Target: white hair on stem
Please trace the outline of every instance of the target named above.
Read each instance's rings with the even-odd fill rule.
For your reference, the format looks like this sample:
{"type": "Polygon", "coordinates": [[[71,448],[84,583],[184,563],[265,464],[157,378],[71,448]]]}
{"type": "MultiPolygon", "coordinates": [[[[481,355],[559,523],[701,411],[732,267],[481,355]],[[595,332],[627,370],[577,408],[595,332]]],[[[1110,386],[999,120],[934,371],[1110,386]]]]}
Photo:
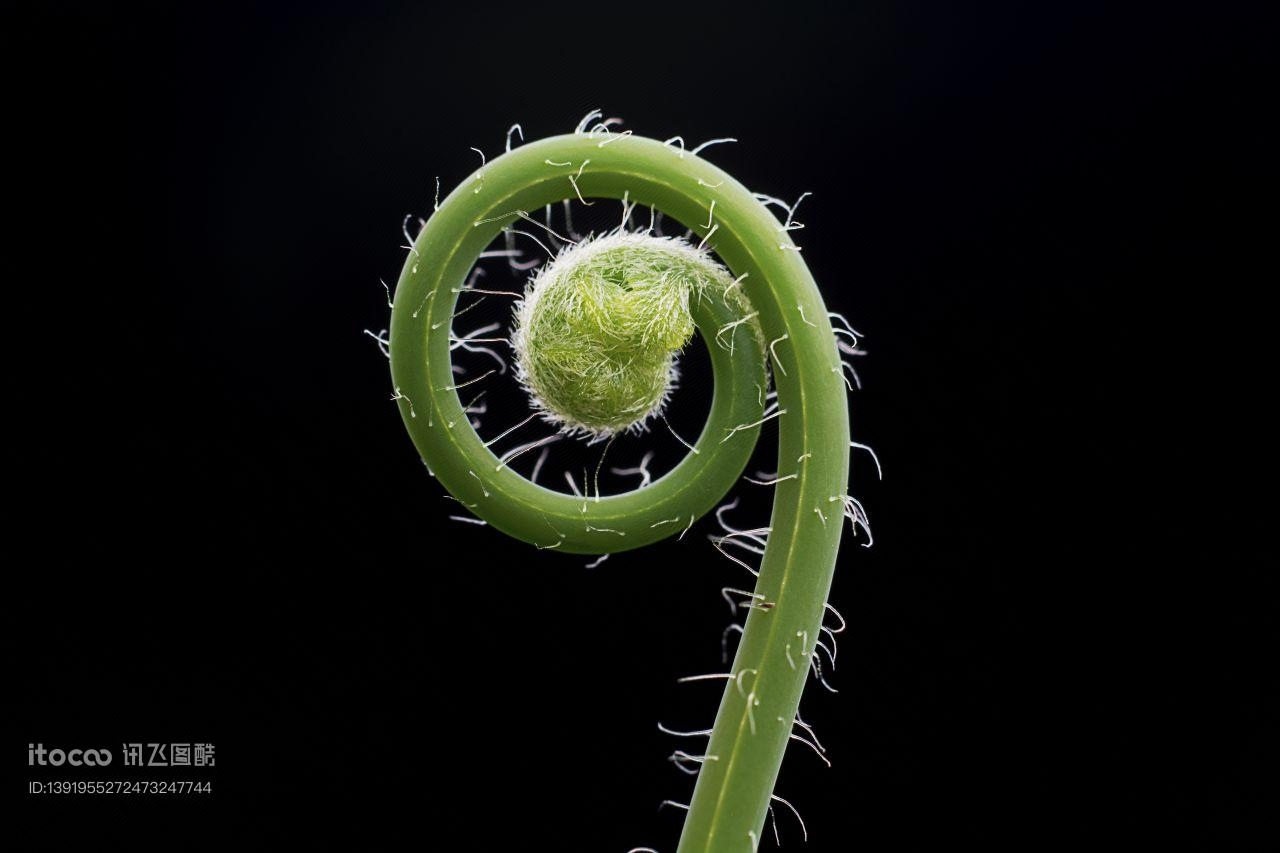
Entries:
{"type": "Polygon", "coordinates": [[[529,232],[518,229],[513,226],[506,226],[505,230],[513,235],[526,237],[533,240],[540,247],[546,252],[549,258],[555,258],[556,254],[548,247],[535,235],[529,232]]]}
{"type": "Polygon", "coordinates": [[[541,228],[561,243],[576,245],[577,241],[564,236],[560,234],[547,225],[530,216],[526,211],[518,210],[515,215],[541,228]]]}
{"type": "Polygon", "coordinates": [[[828,315],[831,320],[836,321],[839,327],[847,331],[854,336],[855,342],[858,338],[867,337],[854,329],[846,318],[841,314],[837,312],[830,312],[829,310],[828,315]]]}
{"type": "Polygon", "coordinates": [[[710,736],[712,729],[707,729],[691,731],[683,731],[675,730],[665,726],[660,721],[657,725],[658,730],[665,734],[678,737],[703,737],[710,736]]]}
{"type": "Polygon", "coordinates": [[[509,153],[512,149],[512,137],[513,133],[518,133],[522,144],[525,141],[522,127],[519,123],[515,123],[507,130],[506,137],[505,151],[509,153]]]}
{"type": "Polygon", "coordinates": [[[830,638],[831,644],[829,654],[832,662],[833,670],[835,667],[835,662],[838,651],[838,642],[835,633],[831,629],[824,625],[820,625],[819,631],[826,634],[830,638]]]}
{"type": "Polygon", "coordinates": [[[824,755],[823,751],[819,749],[817,745],[809,740],[793,732],[789,736],[790,740],[797,741],[809,747],[828,768],[832,766],[831,761],[824,755]]]}
{"type": "Polygon", "coordinates": [[[414,246],[415,240],[409,233],[408,228],[409,221],[413,216],[413,214],[406,214],[402,222],[402,233],[406,241],[406,245],[400,247],[407,250],[415,257],[421,257],[414,246]]]}
{"type": "Polygon", "coordinates": [[[548,457],[550,450],[548,447],[544,447],[536,462],[530,478],[531,482],[536,484],[542,467],[548,457]]]}
{"type": "Polygon", "coordinates": [[[464,413],[469,414],[483,414],[487,413],[487,400],[484,404],[477,405],[487,392],[487,390],[481,390],[463,409],[464,413]]]}
{"type": "Polygon", "coordinates": [[[784,223],[784,228],[790,228],[793,224],[795,212],[803,200],[813,194],[812,192],[803,192],[788,210],[788,215],[787,219],[784,223]]]}
{"type": "Polygon", "coordinates": [[[768,486],[775,485],[782,482],[798,478],[797,472],[783,476],[777,476],[776,474],[770,478],[766,478],[756,479],[750,476],[744,476],[743,479],[755,485],[768,486]]]}
{"type": "Polygon", "coordinates": [[[780,409],[770,414],[767,414],[756,422],[738,425],[727,429],[728,434],[722,439],[720,443],[724,443],[734,436],[737,432],[759,426],[772,419],[788,413],[785,409],[780,409]]]}
{"type": "Polygon", "coordinates": [[[596,119],[602,118],[604,114],[604,110],[591,110],[590,113],[586,114],[573,130],[576,133],[585,133],[588,125],[596,119]]]}
{"type": "Polygon", "coordinates": [[[656,453],[650,449],[642,458],[638,466],[631,468],[611,468],[610,472],[616,475],[641,475],[641,480],[636,489],[642,489],[650,485],[652,479],[651,474],[648,469],[648,465],[656,453]]]}
{"type": "Polygon", "coordinates": [[[486,355],[493,359],[497,364],[499,373],[505,375],[507,368],[507,362],[498,352],[490,347],[480,345],[486,343],[506,343],[506,338],[484,338],[480,336],[496,330],[501,327],[496,322],[479,328],[460,336],[450,334],[450,351],[461,349],[467,352],[486,355]]]}
{"type": "Polygon", "coordinates": [[[736,615],[737,611],[743,606],[743,602],[734,600],[730,595],[736,595],[744,597],[753,603],[757,601],[762,602],[767,599],[763,594],[730,587],[724,587],[721,591],[722,598],[727,602],[732,613],[736,615]]]}
{"type": "Polygon", "coordinates": [[[824,605],[825,610],[831,612],[840,622],[840,627],[833,629],[832,633],[839,634],[846,630],[847,625],[846,621],[840,612],[831,604],[828,603],[824,605]]]}
{"type": "Polygon", "coordinates": [[[770,342],[769,349],[775,365],[777,369],[781,372],[784,377],[787,373],[778,356],[776,350],[776,345],[781,342],[785,341],[789,339],[789,334],[785,334],[770,342]]]}
{"type": "Polygon", "coordinates": [[[364,329],[363,333],[373,339],[377,344],[383,356],[389,358],[390,356],[389,348],[390,342],[387,329],[382,329],[376,334],[368,329],[364,329]]]}
{"type": "Polygon", "coordinates": [[[735,541],[740,538],[756,544],[761,548],[767,547],[768,541],[767,537],[771,534],[773,528],[765,526],[746,530],[737,530],[729,532],[724,538],[728,541],[735,541]]]}
{"type": "Polygon", "coordinates": [[[704,142],[689,151],[690,154],[697,155],[706,148],[716,144],[733,143],[739,141],[735,138],[724,137],[726,138],[715,138],[704,142]]]}
{"type": "Polygon", "coordinates": [[[843,502],[844,517],[850,520],[853,533],[856,538],[858,525],[865,529],[869,542],[863,543],[863,547],[871,547],[874,541],[868,518],[864,509],[859,501],[849,496],[834,496],[828,500],[833,502],[838,501],[843,502]]]}
{"type": "Polygon", "coordinates": [[[575,128],[574,133],[579,134],[584,133],[591,122],[603,116],[602,110],[598,109],[593,109],[586,114],[579,122],[575,128]]]}
{"type": "Polygon", "coordinates": [[[820,645],[820,641],[815,641],[815,647],[810,656],[810,665],[812,673],[825,689],[832,693],[838,693],[839,691],[828,683],[825,679],[816,646],[820,645]]]}
{"type": "Polygon", "coordinates": [[[576,175],[570,175],[569,180],[580,202],[585,206],[593,206],[594,202],[587,201],[582,193],[576,181],[581,177],[585,167],[591,160],[585,159],[579,167],[576,175]]]}
{"type": "Polygon", "coordinates": [[[744,561],[724,550],[723,545],[725,541],[722,537],[713,537],[708,537],[718,552],[730,560],[743,568],[754,577],[759,577],[759,570],[751,566],[744,561]]]}
{"type": "Polygon", "coordinates": [[[821,744],[814,731],[812,726],[804,721],[801,717],[798,710],[792,723],[801,727],[810,737],[821,752],[825,754],[827,750],[821,744]]]}
{"type": "MultiPolygon", "coordinates": [[[[835,661],[835,654],[832,649],[828,648],[821,638],[815,638],[814,644],[815,648],[815,655],[818,650],[826,652],[833,672],[836,668],[835,661]]],[[[826,631],[825,627],[820,627],[820,634],[826,631]]]]}
{"type": "Polygon", "coordinates": [[[860,449],[868,453],[872,458],[877,470],[878,479],[882,480],[883,476],[880,462],[874,450],[870,446],[858,442],[850,441],[850,447],[854,449],[860,449]]]}
{"type": "Polygon", "coordinates": [[[623,124],[623,119],[619,117],[612,117],[593,124],[587,134],[589,138],[593,138],[599,134],[612,135],[610,128],[611,124],[623,124]]]}
{"type": "MultiPolygon", "coordinates": [[[[495,470],[499,471],[506,467],[517,458],[527,452],[562,439],[562,435],[558,433],[551,436],[517,447],[500,457],[499,463],[495,470]]],[[[545,457],[541,457],[537,467],[540,468],[542,462],[545,457]]]]}
{"type": "Polygon", "coordinates": [[[499,371],[495,368],[488,371],[484,374],[480,376],[464,382],[452,385],[445,386],[436,390],[443,391],[457,390],[481,381],[499,371]]]}
{"type": "Polygon", "coordinates": [[[719,223],[710,226],[710,230],[703,236],[697,247],[698,251],[701,251],[706,248],[709,240],[716,232],[719,228],[719,223]]]}
{"type": "Polygon", "coordinates": [[[735,287],[739,287],[742,283],[749,275],[749,273],[744,272],[733,281],[726,289],[723,295],[722,300],[728,308],[728,298],[730,293],[735,287]]]}
{"type": "Polygon", "coordinates": [[[393,401],[397,401],[402,399],[406,401],[410,408],[411,418],[416,418],[416,412],[412,402],[409,397],[401,392],[399,386],[395,386],[393,395],[389,398],[393,401]]]}
{"type": "Polygon", "coordinates": [[[622,208],[621,219],[618,228],[619,231],[626,231],[630,224],[631,216],[638,202],[629,202],[629,190],[624,190],[624,194],[621,202],[622,208]]]}
{"type": "Polygon", "coordinates": [[[619,140],[624,139],[632,135],[633,131],[629,129],[616,134],[612,133],[607,128],[603,128],[606,138],[597,144],[597,148],[602,148],[606,145],[619,140]]]}
{"type": "Polygon", "coordinates": [[[699,766],[708,761],[718,761],[720,756],[712,755],[693,755],[682,750],[676,750],[667,758],[680,770],[687,775],[697,775],[699,766]],[[694,767],[689,767],[688,764],[699,765],[694,767]]]}
{"type": "MultiPolygon", "coordinates": [[[[803,835],[803,839],[807,844],[807,829],[804,822],[797,809],[791,803],[779,796],[773,794],[770,799],[785,805],[795,816],[801,826],[803,835]]],[[[776,828],[776,820],[775,822],[775,830],[776,828]]]]}
{"type": "Polygon", "coordinates": [[[523,420],[499,434],[499,435],[484,443],[484,447],[490,447],[502,439],[524,426],[537,417],[539,413],[534,412],[523,420]]]}
{"type": "Polygon", "coordinates": [[[848,361],[841,359],[841,369],[848,370],[858,391],[862,389],[861,381],[856,369],[848,361]]]}
{"type": "Polygon", "coordinates": [[[767,540],[762,532],[767,528],[758,528],[750,531],[735,531],[722,536],[711,535],[707,538],[713,541],[717,541],[723,544],[730,544],[755,554],[762,555],[767,544],[767,540]]]}
{"type": "Polygon", "coordinates": [[[478,258],[482,259],[520,257],[523,255],[523,250],[517,249],[504,249],[502,250],[487,250],[479,254],[478,258]]]}
{"type": "Polygon", "coordinates": [[[723,349],[727,349],[731,356],[734,352],[734,333],[738,327],[748,323],[758,316],[758,312],[753,312],[726,324],[719,329],[714,337],[717,344],[723,349]],[[722,339],[725,332],[729,332],[729,342],[727,347],[722,339]]]}
{"type": "Polygon", "coordinates": [[[722,653],[722,663],[728,664],[728,638],[730,633],[742,634],[744,630],[744,626],[738,623],[732,623],[726,627],[722,633],[721,641],[722,653]]]}
{"type": "Polygon", "coordinates": [[[714,680],[736,680],[736,674],[732,673],[714,673],[710,674],[704,674],[682,677],[677,679],[677,683],[689,683],[714,680]]]}
{"type": "Polygon", "coordinates": [[[576,239],[581,240],[582,236],[574,229],[572,215],[572,206],[569,198],[562,200],[562,208],[564,212],[565,220],[565,228],[569,235],[576,239]]]}
{"type": "Polygon", "coordinates": [[[716,508],[714,512],[717,522],[721,528],[728,532],[740,532],[724,521],[723,514],[728,511],[735,509],[740,504],[740,497],[735,497],[732,501],[728,502],[716,508]]]}
{"type": "Polygon", "coordinates": [[[729,534],[740,535],[754,539],[762,545],[767,544],[767,537],[772,531],[771,526],[760,527],[751,529],[740,529],[734,527],[724,520],[724,513],[734,509],[738,506],[740,498],[736,497],[731,501],[723,504],[715,510],[716,520],[720,527],[729,534]]]}
{"type": "Polygon", "coordinates": [[[700,451],[694,446],[681,437],[673,428],[663,412],[659,412],[660,417],[673,437],[681,444],[694,454],[699,455],[700,451]]]}

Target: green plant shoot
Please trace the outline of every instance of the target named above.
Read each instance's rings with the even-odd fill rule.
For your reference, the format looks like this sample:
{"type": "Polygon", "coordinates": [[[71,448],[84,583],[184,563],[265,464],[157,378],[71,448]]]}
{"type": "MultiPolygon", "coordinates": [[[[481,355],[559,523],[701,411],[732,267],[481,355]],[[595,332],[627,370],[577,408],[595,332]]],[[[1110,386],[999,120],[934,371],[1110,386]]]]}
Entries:
{"type": "Polygon", "coordinates": [[[628,134],[576,133],[529,143],[488,162],[443,200],[419,234],[397,284],[390,333],[391,376],[403,420],[421,457],[450,493],[490,526],[539,548],[601,555],[640,547],[682,532],[717,504],[740,478],[765,419],[778,418],[777,488],[765,548],[740,644],[733,661],[681,835],[678,853],[743,853],[757,848],[820,632],[845,517],[863,521],[847,493],[849,422],[843,370],[828,310],[787,228],[746,187],[702,157],[661,142],[628,134]],[[450,358],[450,332],[458,295],[477,259],[503,227],[550,203],[605,198],[651,206],[693,229],[702,246],[616,233],[570,248],[543,271],[518,308],[513,338],[518,374],[544,418],[570,433],[609,436],[661,413],[673,356],[697,328],[707,342],[715,378],[709,419],[692,449],[674,469],[643,489],[608,496],[560,494],[530,482],[488,448],[469,423],[450,358]],[[776,407],[765,408],[770,373],[777,393],[776,407]],[[712,245],[726,272],[703,250],[712,245]]]}

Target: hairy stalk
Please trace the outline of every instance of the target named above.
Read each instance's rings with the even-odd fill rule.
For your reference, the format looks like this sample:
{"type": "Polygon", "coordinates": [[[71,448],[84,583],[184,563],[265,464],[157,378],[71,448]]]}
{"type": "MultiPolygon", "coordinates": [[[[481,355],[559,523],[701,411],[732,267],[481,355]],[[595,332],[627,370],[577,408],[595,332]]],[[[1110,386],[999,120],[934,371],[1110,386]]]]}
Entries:
{"type": "Polygon", "coordinates": [[[779,413],[778,476],[769,535],[755,592],[763,606],[751,609],[705,754],[717,757],[702,764],[680,842],[680,853],[743,853],[758,843],[819,633],[842,529],[849,451],[849,423],[841,366],[825,304],[787,231],[751,193],[731,176],[693,154],[638,136],[574,134],[529,143],[486,164],[443,201],[419,235],[396,288],[390,338],[392,376],[404,421],[422,458],[454,497],[496,528],[540,547],[594,555],[632,549],[678,533],[714,506],[737,481],[753,448],[762,418],[767,358],[773,353],[779,413]],[[451,368],[449,332],[458,292],[481,251],[521,213],[566,199],[618,198],[655,207],[707,238],[742,287],[771,350],[743,329],[730,348],[716,343],[716,332],[743,320],[741,302],[715,298],[690,300],[694,322],[708,343],[716,380],[710,416],[695,448],[675,469],[643,489],[615,496],[583,498],[549,491],[522,478],[490,451],[468,423],[451,368]]]}

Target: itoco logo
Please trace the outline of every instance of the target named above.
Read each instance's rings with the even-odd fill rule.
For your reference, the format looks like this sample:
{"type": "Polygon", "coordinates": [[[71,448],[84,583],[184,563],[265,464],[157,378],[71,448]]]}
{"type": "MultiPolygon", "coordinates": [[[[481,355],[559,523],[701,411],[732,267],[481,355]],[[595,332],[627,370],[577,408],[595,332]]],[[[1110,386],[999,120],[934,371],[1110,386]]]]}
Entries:
{"type": "Polygon", "coordinates": [[[65,763],[72,766],[99,766],[110,765],[113,756],[109,750],[89,750],[73,749],[65,752],[60,749],[46,750],[42,744],[29,744],[29,766],[61,766],[65,763]]]}

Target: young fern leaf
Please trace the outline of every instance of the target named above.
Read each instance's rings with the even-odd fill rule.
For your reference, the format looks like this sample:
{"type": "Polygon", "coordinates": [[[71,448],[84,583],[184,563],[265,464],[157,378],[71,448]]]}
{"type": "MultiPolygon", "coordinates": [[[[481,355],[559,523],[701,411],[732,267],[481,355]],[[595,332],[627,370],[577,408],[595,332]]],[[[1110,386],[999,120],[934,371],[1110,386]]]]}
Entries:
{"type": "MultiPolygon", "coordinates": [[[[705,754],[717,757],[701,764],[679,844],[679,853],[745,853],[762,837],[776,780],[820,631],[842,529],[850,444],[844,379],[826,306],[788,231],[745,186],[695,154],[646,138],[615,134],[604,139],[583,131],[525,144],[487,163],[444,200],[420,232],[397,285],[389,337],[394,395],[414,444],[436,478],[475,515],[502,531],[536,546],[583,554],[604,554],[640,547],[681,532],[717,504],[741,476],[764,420],[779,420],[778,478],[769,535],[752,599],[769,606],[751,606],[705,754]],[[635,491],[588,500],[548,490],[522,477],[490,450],[469,423],[451,366],[449,333],[458,293],[477,259],[503,227],[527,212],[569,199],[628,199],[686,223],[704,243],[712,233],[715,251],[731,271],[708,297],[686,299],[691,320],[707,342],[715,377],[710,416],[692,451],[668,474],[635,491]],[[763,409],[768,358],[776,359],[776,412],[763,409]],[[725,297],[740,290],[746,299],[725,297]]],[[[592,393],[566,403],[543,399],[534,403],[563,426],[608,435],[657,410],[665,390],[645,384],[646,392],[630,394],[634,412],[599,411],[592,393]]],[[[607,335],[614,302],[604,298],[591,304],[593,322],[607,335]]],[[[678,347],[685,334],[676,318],[657,343],[678,347]]],[[[537,396],[540,378],[525,364],[523,380],[537,396]]],[[[583,325],[575,319],[559,342],[575,340],[583,325]]],[[[528,338],[534,372],[538,371],[538,339],[528,338]]],[[[551,360],[573,365],[574,352],[561,350],[551,360]]],[[[656,349],[648,369],[660,372],[662,357],[656,349]]],[[[619,329],[635,320],[619,316],[619,329]]]]}

